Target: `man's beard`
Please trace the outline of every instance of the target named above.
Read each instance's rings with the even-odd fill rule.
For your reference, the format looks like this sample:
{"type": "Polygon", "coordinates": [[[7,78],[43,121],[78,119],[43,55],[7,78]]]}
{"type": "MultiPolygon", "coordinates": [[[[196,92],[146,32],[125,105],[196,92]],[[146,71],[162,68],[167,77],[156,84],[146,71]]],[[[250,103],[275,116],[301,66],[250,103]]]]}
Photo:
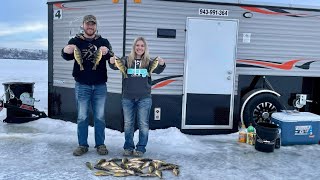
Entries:
{"type": "Polygon", "coordinates": [[[95,34],[96,30],[90,30],[92,29],[88,30],[84,30],[85,34],[89,36],[93,36],[95,34]]]}

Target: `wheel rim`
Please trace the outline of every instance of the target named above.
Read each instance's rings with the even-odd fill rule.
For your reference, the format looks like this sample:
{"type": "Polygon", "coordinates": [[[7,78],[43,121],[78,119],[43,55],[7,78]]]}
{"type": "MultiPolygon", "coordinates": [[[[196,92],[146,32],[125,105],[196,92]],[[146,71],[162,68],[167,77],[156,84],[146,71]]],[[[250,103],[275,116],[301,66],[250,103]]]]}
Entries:
{"type": "Polygon", "coordinates": [[[275,105],[269,102],[263,102],[259,104],[254,108],[252,116],[255,123],[264,122],[269,122],[272,113],[277,111],[277,109],[275,105]]]}

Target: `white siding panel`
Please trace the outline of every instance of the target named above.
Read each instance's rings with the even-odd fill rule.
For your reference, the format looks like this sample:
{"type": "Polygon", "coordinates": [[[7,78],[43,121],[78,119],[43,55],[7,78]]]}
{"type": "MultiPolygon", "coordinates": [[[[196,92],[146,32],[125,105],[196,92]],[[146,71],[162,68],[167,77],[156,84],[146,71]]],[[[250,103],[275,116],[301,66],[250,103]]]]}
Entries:
{"type": "MultiPolygon", "coordinates": [[[[253,18],[243,19],[240,23],[239,38],[238,45],[238,59],[251,59],[268,61],[280,64],[293,60],[301,60],[293,66],[298,66],[311,61],[320,61],[319,47],[320,45],[320,27],[319,20],[320,12],[291,10],[289,9],[282,9],[288,12],[288,14],[266,14],[253,12],[253,18]],[[251,33],[251,43],[243,43],[242,40],[243,33],[251,33]],[[291,15],[295,15],[298,17],[288,16],[290,12],[291,15]]],[[[237,74],[263,75],[297,76],[307,76],[320,77],[320,64],[315,62],[310,64],[310,70],[294,67],[289,70],[282,70],[275,68],[268,68],[237,67],[237,74]]],[[[263,10],[270,11],[267,9],[259,8],[263,10]]]]}
{"type": "MultiPolygon", "coordinates": [[[[160,56],[165,59],[167,67],[161,75],[153,75],[153,80],[165,77],[179,75],[183,75],[184,70],[185,38],[186,11],[191,12],[195,9],[188,3],[149,1],[144,1],[140,4],[135,4],[128,1],[127,26],[126,53],[130,52],[133,40],[138,36],[144,36],[148,42],[151,57],[160,56]],[[157,38],[157,28],[166,29],[176,29],[176,39],[166,38],[157,38]]],[[[174,82],[164,87],[152,91],[153,94],[182,94],[182,76],[177,78],[173,78],[174,82]]]]}

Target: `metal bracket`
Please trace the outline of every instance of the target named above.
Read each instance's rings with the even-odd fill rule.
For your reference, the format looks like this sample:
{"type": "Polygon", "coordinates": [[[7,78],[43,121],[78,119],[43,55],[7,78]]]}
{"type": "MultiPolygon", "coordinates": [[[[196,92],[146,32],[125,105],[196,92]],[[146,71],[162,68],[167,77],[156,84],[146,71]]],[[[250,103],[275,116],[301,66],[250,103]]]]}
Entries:
{"type": "Polygon", "coordinates": [[[296,94],[296,97],[293,101],[293,105],[294,107],[299,109],[306,105],[308,101],[309,102],[314,102],[311,100],[307,100],[307,95],[305,94],[296,94]]]}

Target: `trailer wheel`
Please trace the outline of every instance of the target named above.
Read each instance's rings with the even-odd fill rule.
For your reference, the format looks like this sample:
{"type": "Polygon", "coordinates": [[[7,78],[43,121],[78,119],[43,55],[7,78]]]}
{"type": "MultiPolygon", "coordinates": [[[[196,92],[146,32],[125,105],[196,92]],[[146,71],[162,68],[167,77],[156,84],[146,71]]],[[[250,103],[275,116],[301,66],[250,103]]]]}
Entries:
{"type": "Polygon", "coordinates": [[[283,107],[279,101],[278,97],[272,94],[268,93],[261,93],[263,94],[258,94],[250,99],[245,105],[243,109],[243,118],[244,124],[245,124],[247,128],[251,122],[254,127],[255,127],[258,122],[270,122],[271,114],[274,112],[280,111],[283,107]]]}

